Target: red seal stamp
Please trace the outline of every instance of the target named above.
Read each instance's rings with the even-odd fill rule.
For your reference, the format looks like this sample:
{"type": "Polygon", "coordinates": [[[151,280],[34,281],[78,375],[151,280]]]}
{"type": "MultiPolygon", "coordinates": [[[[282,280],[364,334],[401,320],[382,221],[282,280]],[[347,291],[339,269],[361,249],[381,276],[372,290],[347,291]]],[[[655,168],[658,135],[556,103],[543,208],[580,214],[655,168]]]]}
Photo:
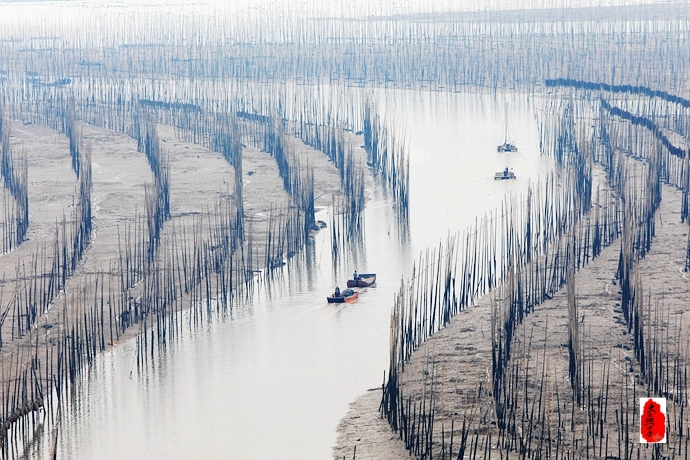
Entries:
{"type": "Polygon", "coordinates": [[[640,443],[666,443],[666,398],[640,398],[640,443]]]}

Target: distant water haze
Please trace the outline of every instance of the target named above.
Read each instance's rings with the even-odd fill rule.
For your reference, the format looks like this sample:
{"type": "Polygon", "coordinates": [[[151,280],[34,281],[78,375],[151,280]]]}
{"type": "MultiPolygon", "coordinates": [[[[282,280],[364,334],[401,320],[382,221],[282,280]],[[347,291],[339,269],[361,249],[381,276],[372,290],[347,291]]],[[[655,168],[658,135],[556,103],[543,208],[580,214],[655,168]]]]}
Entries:
{"type": "MultiPolygon", "coordinates": [[[[289,15],[313,17],[355,17],[420,13],[437,13],[455,11],[476,11],[595,7],[672,3],[687,3],[687,1],[631,0],[394,0],[344,0],[340,1],[298,0],[198,0],[189,2],[180,0],[148,0],[144,2],[133,0],[51,0],[6,0],[0,3],[0,10],[11,11],[19,11],[20,15],[31,15],[39,17],[49,17],[56,12],[67,15],[101,8],[149,10],[212,12],[242,12],[267,13],[273,16],[289,15]]],[[[5,16],[4,20],[15,18],[5,16]]]]}

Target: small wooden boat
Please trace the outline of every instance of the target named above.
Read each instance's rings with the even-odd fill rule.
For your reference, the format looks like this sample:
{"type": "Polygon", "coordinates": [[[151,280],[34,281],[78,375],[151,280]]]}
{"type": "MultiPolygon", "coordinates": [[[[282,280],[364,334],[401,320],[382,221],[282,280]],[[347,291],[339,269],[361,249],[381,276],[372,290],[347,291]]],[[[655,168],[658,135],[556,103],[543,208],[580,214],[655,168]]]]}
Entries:
{"type": "Polygon", "coordinates": [[[505,170],[500,172],[496,172],[495,175],[494,179],[497,180],[509,180],[516,179],[516,176],[513,171],[506,168],[505,170]]]}
{"type": "Polygon", "coordinates": [[[376,281],[376,274],[370,273],[368,274],[357,274],[351,279],[347,281],[347,288],[358,287],[369,287],[374,285],[376,281]]]}
{"type": "Polygon", "coordinates": [[[354,302],[358,297],[358,292],[351,289],[345,289],[338,297],[333,293],[329,296],[327,298],[328,303],[347,303],[354,302]]]}
{"type": "Polygon", "coordinates": [[[497,147],[497,151],[500,152],[514,152],[518,151],[518,148],[514,145],[506,141],[502,144],[498,146],[497,147]]]}

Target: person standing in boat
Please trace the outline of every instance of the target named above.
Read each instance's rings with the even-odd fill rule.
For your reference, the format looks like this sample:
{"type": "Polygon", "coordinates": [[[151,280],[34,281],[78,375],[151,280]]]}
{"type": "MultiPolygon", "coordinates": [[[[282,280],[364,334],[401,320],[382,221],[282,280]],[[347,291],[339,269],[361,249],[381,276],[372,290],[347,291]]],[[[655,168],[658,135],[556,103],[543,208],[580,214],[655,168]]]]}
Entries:
{"type": "Polygon", "coordinates": [[[356,280],[358,277],[357,271],[355,270],[353,275],[353,279],[356,280]]]}
{"type": "Polygon", "coordinates": [[[338,286],[336,286],[334,294],[335,297],[340,297],[341,295],[340,290],[338,286]]]}
{"type": "Polygon", "coordinates": [[[507,166],[504,170],[504,177],[508,177],[509,173],[509,169],[507,166]]]}

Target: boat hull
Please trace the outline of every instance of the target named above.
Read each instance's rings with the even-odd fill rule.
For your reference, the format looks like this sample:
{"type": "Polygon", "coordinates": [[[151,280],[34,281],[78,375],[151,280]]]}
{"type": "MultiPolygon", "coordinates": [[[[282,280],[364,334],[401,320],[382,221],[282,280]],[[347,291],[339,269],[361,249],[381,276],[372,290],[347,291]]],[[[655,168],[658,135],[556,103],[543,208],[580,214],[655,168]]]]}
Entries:
{"type": "Polygon", "coordinates": [[[497,180],[511,180],[516,179],[516,177],[514,173],[505,174],[501,172],[502,173],[496,173],[494,179],[497,180]]]}
{"type": "Polygon", "coordinates": [[[518,151],[518,148],[514,145],[508,143],[501,145],[497,146],[497,151],[500,152],[514,152],[518,151]]]}
{"type": "Polygon", "coordinates": [[[354,292],[352,295],[346,296],[338,296],[340,297],[332,296],[328,296],[327,298],[327,302],[330,303],[350,303],[355,301],[358,297],[358,292],[354,292]]]}
{"type": "Polygon", "coordinates": [[[361,274],[355,279],[351,279],[347,281],[347,288],[358,287],[369,287],[373,286],[376,282],[376,274],[361,274]]]}

